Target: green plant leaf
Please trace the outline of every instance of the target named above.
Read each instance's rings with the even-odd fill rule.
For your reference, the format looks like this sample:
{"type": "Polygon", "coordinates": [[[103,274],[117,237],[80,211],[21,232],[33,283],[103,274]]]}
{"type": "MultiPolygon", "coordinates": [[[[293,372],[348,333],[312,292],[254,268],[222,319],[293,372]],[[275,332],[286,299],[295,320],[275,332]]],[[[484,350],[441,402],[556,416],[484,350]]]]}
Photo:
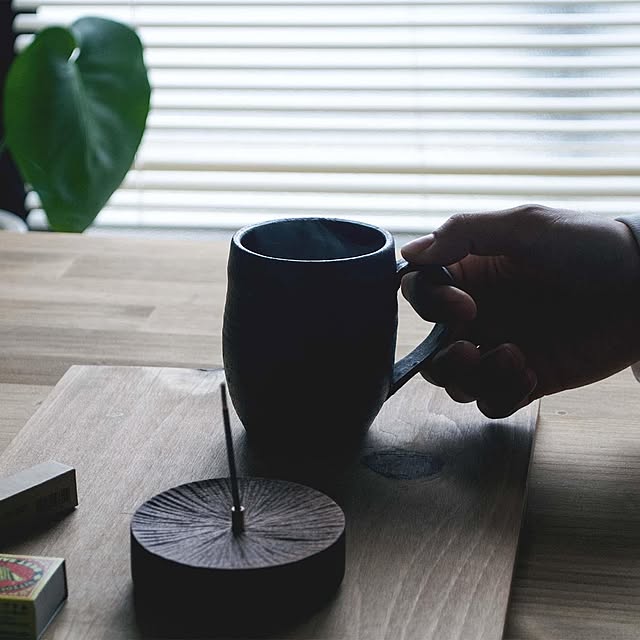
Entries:
{"type": "Polygon", "coordinates": [[[81,18],[68,29],[57,27],[46,28],[34,40],[14,61],[7,78],[5,90],[5,120],[6,142],[24,178],[38,193],[51,228],[58,231],[85,231],[122,181],[131,165],[143,134],[149,109],[150,89],[140,41],[134,31],[119,23],[99,18],[81,18]]]}

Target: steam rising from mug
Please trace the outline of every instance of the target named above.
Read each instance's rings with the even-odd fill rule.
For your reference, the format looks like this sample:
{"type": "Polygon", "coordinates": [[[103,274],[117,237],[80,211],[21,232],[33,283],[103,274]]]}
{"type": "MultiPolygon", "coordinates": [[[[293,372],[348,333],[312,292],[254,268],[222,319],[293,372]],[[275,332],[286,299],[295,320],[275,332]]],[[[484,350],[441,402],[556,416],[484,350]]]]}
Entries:
{"type": "Polygon", "coordinates": [[[344,259],[366,255],[384,247],[385,238],[380,235],[376,229],[345,224],[332,219],[303,219],[301,220],[289,220],[279,224],[258,226],[248,230],[242,237],[242,246],[255,253],[265,256],[290,260],[310,260],[314,261],[344,259]]]}
{"type": "Polygon", "coordinates": [[[336,219],[307,218],[274,221],[244,228],[232,238],[228,267],[228,286],[223,329],[223,354],[228,385],[233,404],[253,444],[308,456],[353,445],[368,429],[386,399],[414,374],[445,340],[446,328],[439,324],[418,348],[394,366],[397,325],[397,293],[401,277],[410,270],[422,270],[438,282],[451,282],[446,270],[439,267],[411,267],[405,261],[396,262],[393,238],[388,232],[371,225],[336,219]]]}

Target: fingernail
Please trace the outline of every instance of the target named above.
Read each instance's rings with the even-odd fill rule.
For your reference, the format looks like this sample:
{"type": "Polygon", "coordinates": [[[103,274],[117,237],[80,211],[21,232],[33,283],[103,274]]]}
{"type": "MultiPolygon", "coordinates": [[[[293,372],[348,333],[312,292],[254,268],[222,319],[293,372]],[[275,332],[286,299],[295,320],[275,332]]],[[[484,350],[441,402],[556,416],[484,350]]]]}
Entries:
{"type": "Polygon", "coordinates": [[[451,398],[455,401],[459,403],[469,403],[475,401],[476,397],[467,393],[455,385],[450,385],[446,387],[447,392],[451,398]]]}
{"type": "Polygon", "coordinates": [[[514,349],[507,345],[504,345],[495,352],[495,361],[498,366],[502,368],[506,368],[519,369],[524,367],[524,361],[519,351],[514,349]]]}
{"type": "Polygon", "coordinates": [[[425,251],[432,246],[435,241],[435,237],[434,234],[430,234],[411,241],[404,245],[403,252],[407,251],[412,254],[417,254],[421,253],[425,251]]]}
{"type": "Polygon", "coordinates": [[[537,384],[537,376],[535,372],[530,369],[526,369],[526,377],[528,389],[528,395],[536,388],[537,384]]]}

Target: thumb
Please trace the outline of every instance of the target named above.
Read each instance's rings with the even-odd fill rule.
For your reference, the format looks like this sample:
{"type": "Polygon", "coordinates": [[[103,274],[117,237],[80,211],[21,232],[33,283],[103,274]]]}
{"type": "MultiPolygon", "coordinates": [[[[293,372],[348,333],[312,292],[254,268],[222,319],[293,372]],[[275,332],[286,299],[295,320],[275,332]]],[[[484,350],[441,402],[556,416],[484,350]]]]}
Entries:
{"type": "Polygon", "coordinates": [[[484,213],[458,214],[451,217],[438,229],[431,234],[407,243],[401,250],[402,256],[412,264],[433,264],[448,265],[457,262],[469,254],[488,256],[515,255],[523,251],[525,246],[531,243],[531,239],[539,235],[541,228],[547,221],[544,207],[527,206],[511,209],[484,213]]]}

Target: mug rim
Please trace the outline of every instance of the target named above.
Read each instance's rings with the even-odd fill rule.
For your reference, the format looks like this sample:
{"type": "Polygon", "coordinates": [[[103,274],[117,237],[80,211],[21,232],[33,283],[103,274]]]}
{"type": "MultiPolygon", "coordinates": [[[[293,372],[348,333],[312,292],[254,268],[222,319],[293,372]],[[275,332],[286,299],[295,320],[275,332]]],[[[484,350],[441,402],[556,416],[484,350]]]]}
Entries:
{"type": "Polygon", "coordinates": [[[393,235],[385,229],[369,223],[354,220],[332,217],[307,216],[301,217],[276,218],[244,226],[233,234],[232,243],[240,250],[263,259],[285,262],[302,263],[332,263],[356,261],[380,254],[392,247],[394,243],[393,235]],[[378,249],[363,254],[338,258],[318,259],[297,259],[272,256],[253,251],[240,242],[247,233],[259,227],[294,221],[298,222],[313,221],[325,221],[343,223],[371,229],[380,233],[384,239],[384,244],[378,249]]]}

